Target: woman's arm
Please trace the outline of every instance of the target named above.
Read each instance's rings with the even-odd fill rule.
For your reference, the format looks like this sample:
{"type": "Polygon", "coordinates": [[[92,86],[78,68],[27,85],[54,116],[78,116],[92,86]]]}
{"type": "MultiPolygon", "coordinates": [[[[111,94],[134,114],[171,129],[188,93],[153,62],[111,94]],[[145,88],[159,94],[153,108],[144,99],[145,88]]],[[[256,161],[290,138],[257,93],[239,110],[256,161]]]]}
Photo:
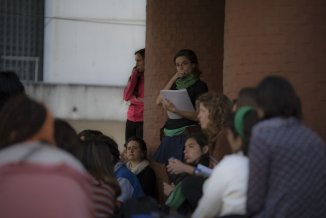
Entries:
{"type": "Polygon", "coordinates": [[[170,158],[167,167],[167,171],[172,174],[179,174],[184,173],[193,174],[195,167],[192,166],[184,163],[177,159],[170,158]]]}
{"type": "Polygon", "coordinates": [[[173,183],[169,184],[165,182],[163,182],[163,191],[165,196],[169,196],[174,190],[175,189],[175,185],[173,183]]]}
{"type": "Polygon", "coordinates": [[[173,103],[166,99],[162,99],[161,101],[164,109],[165,109],[173,113],[177,114],[190,120],[197,121],[197,114],[194,110],[193,112],[189,111],[185,111],[177,109],[173,103]]]}
{"type": "Polygon", "coordinates": [[[135,87],[136,87],[139,74],[139,73],[135,68],[132,72],[127,84],[127,86],[125,87],[123,95],[123,99],[126,101],[130,101],[133,96],[133,94],[135,87]]]}
{"type": "MultiPolygon", "coordinates": [[[[183,73],[178,73],[178,72],[174,74],[168,82],[162,89],[163,90],[169,90],[178,78],[182,77],[185,74],[183,73]]],[[[162,97],[159,93],[156,99],[156,103],[157,105],[161,105],[162,103],[162,97]]]]}

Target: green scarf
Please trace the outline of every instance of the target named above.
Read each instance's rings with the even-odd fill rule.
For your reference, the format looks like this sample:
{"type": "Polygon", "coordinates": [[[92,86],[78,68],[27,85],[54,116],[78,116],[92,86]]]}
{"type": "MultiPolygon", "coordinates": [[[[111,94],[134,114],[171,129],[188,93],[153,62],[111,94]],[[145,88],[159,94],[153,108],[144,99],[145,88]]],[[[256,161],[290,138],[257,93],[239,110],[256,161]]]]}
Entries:
{"type": "Polygon", "coordinates": [[[188,74],[176,80],[176,87],[178,90],[183,89],[185,89],[191,86],[196,83],[199,79],[200,78],[196,75],[192,73],[191,73],[189,74],[188,74]]]}
{"type": "Polygon", "coordinates": [[[186,126],[175,129],[170,129],[164,128],[164,135],[167,136],[171,137],[180,135],[184,134],[184,133],[188,127],[194,127],[198,125],[189,125],[191,126],[186,126]]]}
{"type": "Polygon", "coordinates": [[[174,209],[178,209],[185,200],[185,197],[181,189],[181,186],[182,182],[180,182],[176,185],[175,189],[170,195],[167,200],[166,199],[165,205],[169,206],[169,207],[174,209]]]}

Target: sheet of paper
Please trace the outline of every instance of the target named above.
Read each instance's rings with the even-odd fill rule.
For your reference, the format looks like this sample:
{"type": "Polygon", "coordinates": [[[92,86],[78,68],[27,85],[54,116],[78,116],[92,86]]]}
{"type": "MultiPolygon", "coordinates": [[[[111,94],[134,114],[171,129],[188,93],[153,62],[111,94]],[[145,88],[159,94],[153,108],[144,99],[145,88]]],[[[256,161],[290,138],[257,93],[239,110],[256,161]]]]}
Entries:
{"type": "MultiPolygon", "coordinates": [[[[185,111],[189,111],[191,112],[195,111],[188,94],[186,89],[183,89],[179,90],[162,90],[161,89],[160,94],[163,98],[167,99],[173,103],[177,109],[185,111]]],[[[168,117],[171,119],[178,119],[182,118],[182,117],[174,113],[167,111],[168,117]]]]}

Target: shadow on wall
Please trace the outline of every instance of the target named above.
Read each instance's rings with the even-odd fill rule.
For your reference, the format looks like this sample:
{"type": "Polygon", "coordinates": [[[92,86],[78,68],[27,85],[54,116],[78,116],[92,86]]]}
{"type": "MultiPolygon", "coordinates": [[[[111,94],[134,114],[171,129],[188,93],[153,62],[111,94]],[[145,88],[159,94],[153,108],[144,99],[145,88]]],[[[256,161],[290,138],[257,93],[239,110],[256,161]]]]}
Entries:
{"type": "Polygon", "coordinates": [[[78,133],[82,131],[82,130],[89,129],[98,130],[111,137],[117,142],[119,146],[119,150],[122,151],[124,143],[125,129],[125,122],[113,121],[109,121],[89,120],[72,120],[66,119],[66,121],[70,123],[75,129],[78,133]]]}

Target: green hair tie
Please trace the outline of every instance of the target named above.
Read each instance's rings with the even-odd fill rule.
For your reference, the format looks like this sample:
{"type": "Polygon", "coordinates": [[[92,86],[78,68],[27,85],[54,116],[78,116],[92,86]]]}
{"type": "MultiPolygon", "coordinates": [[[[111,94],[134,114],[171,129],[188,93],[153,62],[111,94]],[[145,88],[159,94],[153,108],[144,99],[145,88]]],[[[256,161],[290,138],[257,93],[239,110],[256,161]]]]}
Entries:
{"type": "Polygon", "coordinates": [[[238,134],[239,134],[242,139],[244,138],[244,130],[243,119],[244,117],[248,112],[253,110],[253,108],[248,106],[244,106],[240,108],[236,111],[235,118],[235,129],[238,134]]]}

